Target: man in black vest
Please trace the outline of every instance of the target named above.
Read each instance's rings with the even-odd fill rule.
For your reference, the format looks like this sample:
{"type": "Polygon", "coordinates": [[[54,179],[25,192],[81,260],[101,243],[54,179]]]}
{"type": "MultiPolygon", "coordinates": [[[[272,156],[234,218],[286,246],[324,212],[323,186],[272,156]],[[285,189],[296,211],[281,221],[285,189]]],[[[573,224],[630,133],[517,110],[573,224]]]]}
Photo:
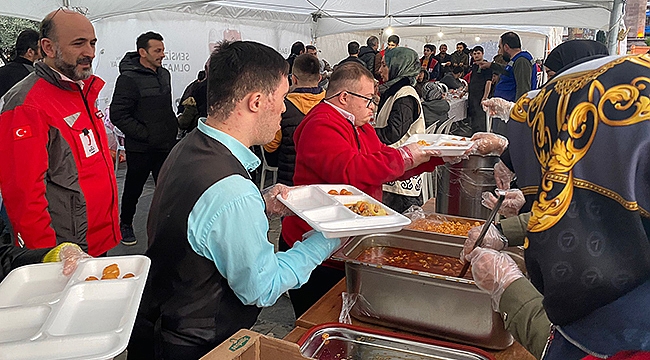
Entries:
{"type": "Polygon", "coordinates": [[[110,121],[125,134],[125,141],[127,170],[122,198],[120,217],[120,228],[122,235],[122,245],[135,245],[137,241],[133,231],[132,223],[136,210],[136,206],[150,173],[156,182],[161,167],[167,156],[176,142],[178,127],[177,119],[172,108],[171,82],[169,71],[162,66],[162,61],[165,56],[162,35],[152,32],[148,32],[139,36],[136,41],[137,52],[127,52],[119,66],[121,75],[117,79],[110,108],[110,121]]]}
{"type": "Polygon", "coordinates": [[[288,63],[274,50],[257,42],[222,42],[211,56],[208,74],[208,116],[172,150],[162,169],[152,202],[148,223],[150,246],[145,254],[153,260],[129,348],[129,359],[198,359],[240,329],[250,327],[255,323],[261,307],[270,306],[287,290],[299,287],[307,281],[312,270],[332,253],[340,244],[340,239],[325,239],[321,233],[315,233],[285,252],[274,253],[274,247],[267,239],[268,223],[267,214],[287,215],[291,213],[274,197],[281,193],[285,196],[289,188],[279,184],[262,196],[248,174],[261,163],[249,147],[269,142],[280,127],[281,115],[285,110],[284,98],[288,91],[288,63]]]}
{"type": "Polygon", "coordinates": [[[15,46],[16,52],[16,58],[3,67],[0,67],[0,97],[2,97],[8,90],[34,70],[33,63],[40,58],[40,53],[38,44],[39,40],[39,33],[32,29],[25,29],[18,35],[15,46]]]}

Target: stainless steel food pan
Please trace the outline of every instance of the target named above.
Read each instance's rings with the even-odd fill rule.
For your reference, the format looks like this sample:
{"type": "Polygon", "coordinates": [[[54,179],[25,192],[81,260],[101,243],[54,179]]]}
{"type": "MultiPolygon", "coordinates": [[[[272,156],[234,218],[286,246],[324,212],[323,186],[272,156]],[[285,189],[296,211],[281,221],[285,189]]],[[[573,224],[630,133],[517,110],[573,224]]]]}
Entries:
{"type": "Polygon", "coordinates": [[[304,356],[320,360],[373,360],[377,359],[406,360],[489,360],[494,358],[480,349],[428,339],[361,328],[356,326],[341,324],[324,324],[311,329],[300,341],[301,351],[304,356]]]}
{"type": "MultiPolygon", "coordinates": [[[[401,232],[394,234],[379,234],[354,237],[332,257],[346,262],[346,272],[347,292],[359,295],[357,301],[350,312],[353,317],[363,321],[420,333],[492,349],[503,349],[509,346],[513,340],[511,336],[505,329],[500,315],[492,310],[490,296],[476,287],[475,281],[393,267],[362,263],[355,259],[366,249],[378,246],[387,246],[448,256],[458,257],[463,244],[452,243],[436,240],[435,234],[428,238],[406,235],[401,232]]],[[[524,260],[519,254],[510,253],[514,260],[522,267],[524,260]]]]}

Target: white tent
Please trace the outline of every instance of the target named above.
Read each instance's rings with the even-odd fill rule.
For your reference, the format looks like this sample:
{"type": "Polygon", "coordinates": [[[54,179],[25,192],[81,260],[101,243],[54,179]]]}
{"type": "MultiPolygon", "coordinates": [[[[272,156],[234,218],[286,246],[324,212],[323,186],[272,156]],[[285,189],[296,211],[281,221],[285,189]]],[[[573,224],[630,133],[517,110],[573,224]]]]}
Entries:
{"type": "Polygon", "coordinates": [[[99,41],[97,56],[94,64],[97,74],[108,81],[99,103],[101,109],[109,103],[120,60],[126,51],[135,50],[135,37],[151,29],[164,35],[167,54],[164,64],[171,71],[175,98],[179,97],[183,89],[203,66],[213,44],[224,38],[260,41],[273,47],[286,56],[293,41],[314,42],[330,62],[335,63],[345,55],[345,44],[352,39],[362,43],[371,34],[382,34],[385,42],[387,29],[391,28],[403,38],[402,44],[421,51],[423,44],[429,42],[437,45],[444,42],[452,49],[457,41],[465,41],[470,46],[476,43],[493,46],[500,33],[507,29],[519,32],[525,46],[537,57],[543,57],[548,38],[553,43],[558,37],[557,26],[585,27],[608,30],[611,10],[614,5],[613,0],[521,0],[508,2],[501,0],[371,0],[226,0],[222,1],[194,0],[177,1],[161,0],[0,0],[0,14],[40,20],[49,12],[63,6],[83,11],[94,23],[99,41]],[[441,38],[436,35],[441,32],[445,35],[441,38]]]}

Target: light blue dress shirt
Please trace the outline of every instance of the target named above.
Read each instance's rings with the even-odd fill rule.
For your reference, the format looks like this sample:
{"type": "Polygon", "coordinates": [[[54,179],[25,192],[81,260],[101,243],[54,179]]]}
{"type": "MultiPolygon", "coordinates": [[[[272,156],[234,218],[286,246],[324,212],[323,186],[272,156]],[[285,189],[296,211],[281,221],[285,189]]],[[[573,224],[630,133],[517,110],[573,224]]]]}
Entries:
{"type": "MultiPolygon", "coordinates": [[[[259,307],[272,306],[282,294],[288,290],[300,287],[307,281],[312,270],[329,256],[340,244],[340,239],[325,239],[321,233],[316,233],[302,242],[297,242],[290,251],[274,253],[274,246],[266,239],[269,226],[265,211],[265,203],[256,185],[249,178],[236,174],[227,177],[214,184],[203,193],[194,206],[189,216],[187,237],[192,248],[196,253],[214,262],[221,275],[227,279],[229,285],[240,300],[247,305],[254,304],[259,307]]],[[[198,130],[220,142],[227,147],[248,171],[258,168],[260,161],[257,156],[236,139],[205,124],[202,118],[198,123],[198,130]]]]}

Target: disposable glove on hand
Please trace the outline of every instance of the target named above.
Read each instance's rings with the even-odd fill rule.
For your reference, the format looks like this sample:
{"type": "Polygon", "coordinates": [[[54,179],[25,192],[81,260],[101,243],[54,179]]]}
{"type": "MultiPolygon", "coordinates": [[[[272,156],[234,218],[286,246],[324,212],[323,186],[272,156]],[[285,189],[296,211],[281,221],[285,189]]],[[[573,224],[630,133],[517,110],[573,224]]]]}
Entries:
{"type": "MultiPolygon", "coordinates": [[[[520,210],[526,202],[524,195],[519,189],[511,189],[506,191],[505,198],[498,212],[500,214],[507,218],[512,217],[518,215],[520,210]]],[[[482,195],[482,205],[491,210],[493,209],[496,204],[498,199],[493,193],[489,192],[484,192],[482,195]]]]}
{"type": "Polygon", "coordinates": [[[63,274],[67,276],[71,275],[76,269],[79,261],[86,258],[91,258],[91,256],[86,253],[76,244],[65,242],[50,250],[44,257],[43,260],[44,263],[49,262],[63,262],[63,274]]]}
{"type": "Polygon", "coordinates": [[[262,190],[262,194],[266,205],[266,211],[267,215],[271,215],[286,216],[293,215],[293,212],[277,199],[277,195],[281,195],[283,199],[286,199],[291,188],[283,184],[276,184],[262,190]]]}
{"type": "Polygon", "coordinates": [[[400,153],[404,162],[405,171],[412,169],[420,165],[429,161],[431,156],[440,157],[440,152],[436,150],[423,150],[421,146],[416,143],[412,143],[398,148],[397,149],[400,153]]]}
{"type": "MultiPolygon", "coordinates": [[[[497,250],[501,250],[507,247],[508,243],[507,239],[499,231],[493,224],[489,224],[489,228],[481,244],[481,247],[497,250]]],[[[469,230],[468,235],[460,254],[460,260],[463,262],[468,261],[467,255],[471,252],[481,232],[484,225],[479,225],[469,230]]]]}
{"type": "Polygon", "coordinates": [[[510,113],[515,103],[499,98],[493,98],[482,101],[482,106],[484,110],[488,112],[491,117],[496,117],[506,121],[509,119],[510,113]]]}
{"type": "Polygon", "coordinates": [[[515,178],[515,174],[500,160],[494,167],[494,176],[496,184],[498,189],[502,190],[506,190],[510,189],[510,184],[515,178]]]}
{"type": "Polygon", "coordinates": [[[477,286],[481,289],[489,293],[491,297],[493,310],[498,312],[501,297],[508,286],[518,279],[524,277],[522,272],[512,258],[506,254],[497,251],[492,249],[485,249],[480,247],[473,250],[467,257],[471,261],[473,278],[477,286]]]}
{"type": "Polygon", "coordinates": [[[508,140],[503,136],[497,134],[484,132],[478,132],[473,135],[471,139],[474,142],[474,146],[470,150],[470,154],[493,155],[501,155],[508,146],[509,144],[508,140]]]}

